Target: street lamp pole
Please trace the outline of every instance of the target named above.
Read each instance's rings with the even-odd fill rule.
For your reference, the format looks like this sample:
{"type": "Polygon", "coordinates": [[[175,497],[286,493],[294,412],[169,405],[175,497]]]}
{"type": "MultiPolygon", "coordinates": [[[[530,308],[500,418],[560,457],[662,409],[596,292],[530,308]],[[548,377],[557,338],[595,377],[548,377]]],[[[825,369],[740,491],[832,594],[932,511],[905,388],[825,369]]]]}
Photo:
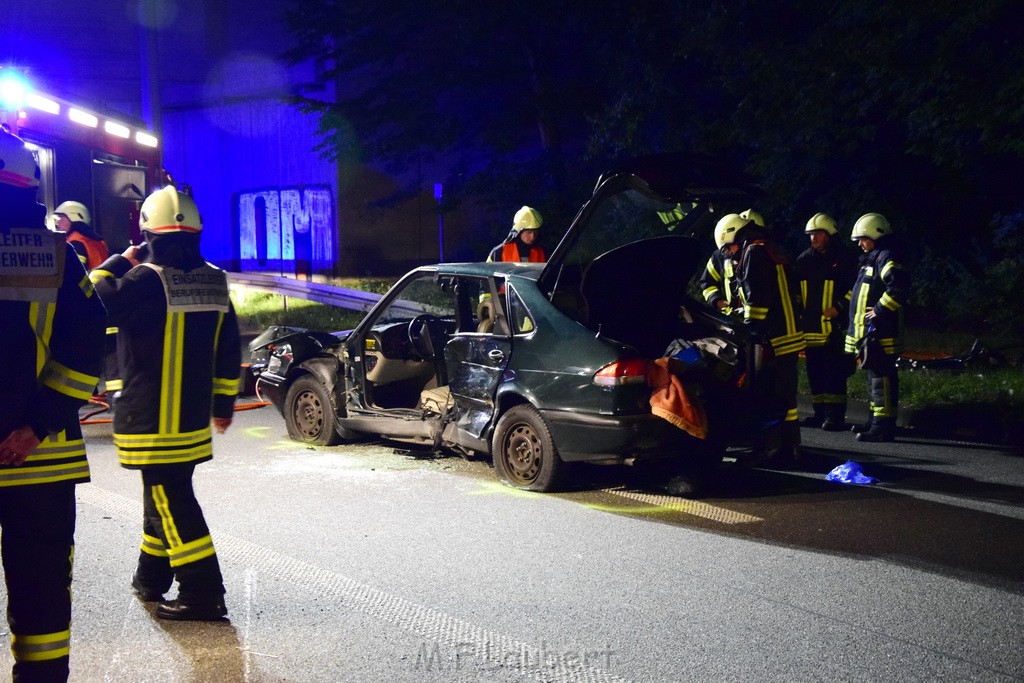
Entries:
{"type": "Polygon", "coordinates": [[[439,256],[439,262],[444,263],[444,231],[442,206],[443,192],[443,183],[434,183],[434,197],[436,201],[436,209],[438,216],[438,234],[439,256]]]}

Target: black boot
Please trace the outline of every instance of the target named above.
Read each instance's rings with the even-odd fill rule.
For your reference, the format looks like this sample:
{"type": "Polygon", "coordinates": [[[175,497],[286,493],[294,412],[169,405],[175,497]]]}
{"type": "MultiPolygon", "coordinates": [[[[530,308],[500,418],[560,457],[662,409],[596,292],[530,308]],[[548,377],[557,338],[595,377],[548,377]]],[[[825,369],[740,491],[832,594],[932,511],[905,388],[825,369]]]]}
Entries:
{"type": "Polygon", "coordinates": [[[850,425],[845,421],[845,405],[833,406],[826,416],[821,427],[824,431],[836,432],[841,431],[846,431],[850,429],[850,425]]]}
{"type": "Polygon", "coordinates": [[[857,425],[853,425],[850,429],[850,431],[858,435],[868,432],[872,429],[874,420],[870,416],[867,421],[863,424],[857,425]]]}
{"type": "Polygon", "coordinates": [[[813,404],[814,415],[803,418],[800,422],[800,426],[808,428],[821,428],[826,419],[826,414],[825,407],[821,404],[813,404]]]}
{"type": "Polygon", "coordinates": [[[162,602],[166,591],[146,585],[142,580],[137,573],[133,577],[131,583],[134,592],[138,598],[144,602],[162,602]]]}
{"type": "Polygon", "coordinates": [[[857,434],[857,440],[863,442],[890,442],[894,441],[895,433],[895,421],[891,419],[878,419],[873,422],[871,427],[868,431],[857,434]]]}
{"type": "Polygon", "coordinates": [[[227,614],[227,612],[223,599],[200,603],[184,603],[178,600],[174,600],[160,603],[155,610],[155,615],[161,619],[181,621],[224,621],[227,614]]]}

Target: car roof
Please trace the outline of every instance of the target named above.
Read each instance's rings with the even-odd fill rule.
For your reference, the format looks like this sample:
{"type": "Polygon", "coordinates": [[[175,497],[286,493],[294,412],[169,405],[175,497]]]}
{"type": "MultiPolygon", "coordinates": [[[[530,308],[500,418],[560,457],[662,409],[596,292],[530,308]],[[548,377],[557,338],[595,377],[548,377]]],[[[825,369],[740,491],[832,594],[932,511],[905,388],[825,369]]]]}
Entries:
{"type": "Polygon", "coordinates": [[[457,263],[444,263],[421,266],[415,270],[424,271],[431,271],[446,274],[484,277],[497,276],[510,276],[523,277],[527,279],[536,280],[543,267],[543,263],[495,262],[461,262],[457,263]]]}

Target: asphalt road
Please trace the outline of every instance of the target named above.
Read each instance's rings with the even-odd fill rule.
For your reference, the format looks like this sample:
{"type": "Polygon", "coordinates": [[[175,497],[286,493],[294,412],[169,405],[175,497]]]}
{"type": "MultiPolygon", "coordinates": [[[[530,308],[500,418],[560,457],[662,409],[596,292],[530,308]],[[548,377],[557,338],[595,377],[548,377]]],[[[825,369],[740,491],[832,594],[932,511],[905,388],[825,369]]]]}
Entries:
{"type": "MultiPolygon", "coordinates": [[[[801,472],[723,468],[720,487],[708,498],[692,501],[638,488],[631,469],[581,468],[578,490],[550,495],[522,493],[499,485],[486,463],[395,452],[399,445],[374,443],[320,449],[289,442],[277,411],[266,407],[239,412],[229,433],[216,437],[216,460],[198,467],[196,482],[228,584],[229,623],[167,623],[131,595],[129,581],[137,553],[142,515],[138,474],[118,468],[107,423],[86,427],[93,482],[79,487],[72,662],[73,681],[623,681],[1024,680],[1024,459],[993,448],[905,438],[894,445],[859,445],[851,435],[804,431],[812,456],[801,472]],[[823,474],[850,458],[880,482],[869,487],[828,483],[823,474]]],[[[5,648],[0,669],[11,664],[5,648]]]]}

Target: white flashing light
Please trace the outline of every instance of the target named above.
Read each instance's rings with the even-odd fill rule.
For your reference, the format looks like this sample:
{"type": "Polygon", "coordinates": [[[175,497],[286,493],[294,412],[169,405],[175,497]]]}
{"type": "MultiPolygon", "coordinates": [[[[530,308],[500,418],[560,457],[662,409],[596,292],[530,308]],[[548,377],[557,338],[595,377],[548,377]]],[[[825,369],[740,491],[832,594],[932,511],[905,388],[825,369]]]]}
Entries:
{"type": "Polygon", "coordinates": [[[25,100],[26,105],[33,108],[50,114],[57,115],[60,113],[60,105],[55,101],[34,93],[26,93],[25,100]]]}
{"type": "Polygon", "coordinates": [[[135,138],[136,142],[142,145],[154,148],[158,146],[158,141],[156,137],[148,133],[141,131],[136,131],[135,138]]]}
{"type": "Polygon", "coordinates": [[[15,111],[19,110],[23,104],[26,88],[23,76],[10,72],[4,72],[0,77],[0,109],[15,111]]]}
{"type": "Polygon", "coordinates": [[[68,112],[68,116],[70,120],[76,123],[90,127],[95,128],[98,126],[98,118],[95,116],[89,113],[73,107],[71,107],[68,112]]]}
{"type": "Polygon", "coordinates": [[[130,138],[130,129],[122,124],[111,121],[104,121],[104,130],[109,134],[126,139],[130,138]]]}

